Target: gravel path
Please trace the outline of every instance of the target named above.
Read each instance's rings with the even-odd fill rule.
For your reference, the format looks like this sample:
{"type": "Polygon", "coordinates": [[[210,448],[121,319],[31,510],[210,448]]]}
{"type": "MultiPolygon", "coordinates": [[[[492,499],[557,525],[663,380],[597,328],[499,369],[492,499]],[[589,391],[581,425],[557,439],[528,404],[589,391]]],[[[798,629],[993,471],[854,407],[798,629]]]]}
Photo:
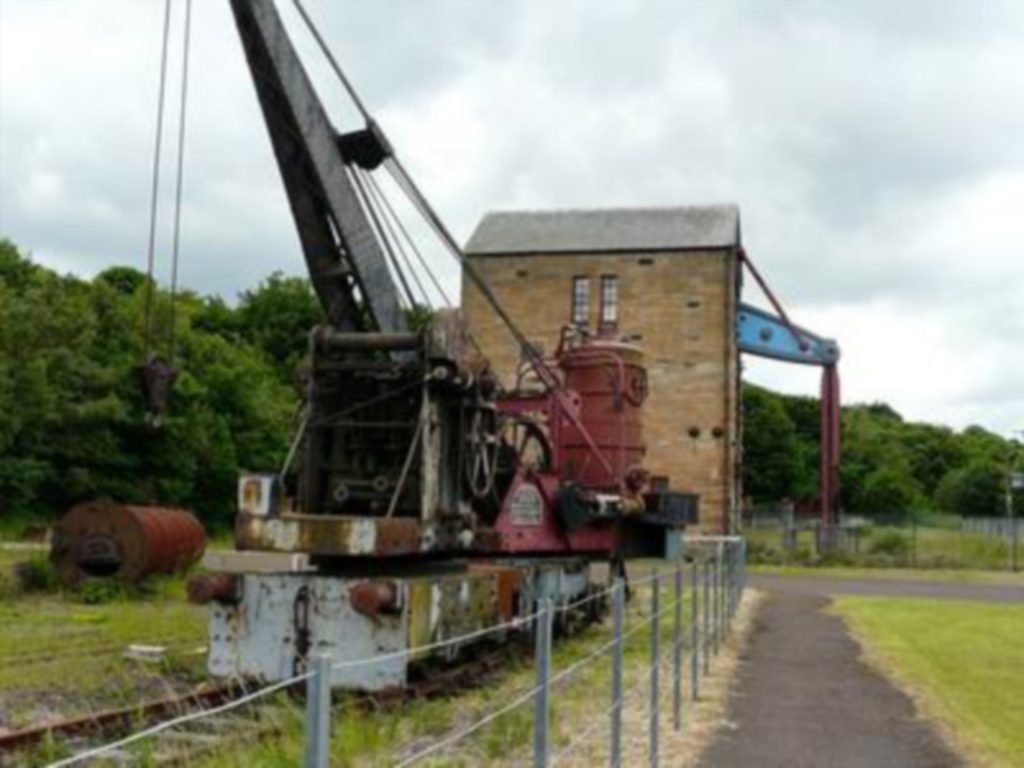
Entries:
{"type": "MultiPolygon", "coordinates": [[[[769,593],[754,620],[753,635],[743,656],[726,716],[726,722],[702,757],[701,765],[710,768],[943,768],[963,765],[930,725],[916,717],[912,700],[860,659],[860,649],[840,618],[821,611],[830,603],[827,594],[841,592],[920,595],[921,582],[857,582],[757,575],[750,583],[769,593]]],[[[990,586],[928,583],[929,594],[944,597],[964,597],[990,586]]]]}

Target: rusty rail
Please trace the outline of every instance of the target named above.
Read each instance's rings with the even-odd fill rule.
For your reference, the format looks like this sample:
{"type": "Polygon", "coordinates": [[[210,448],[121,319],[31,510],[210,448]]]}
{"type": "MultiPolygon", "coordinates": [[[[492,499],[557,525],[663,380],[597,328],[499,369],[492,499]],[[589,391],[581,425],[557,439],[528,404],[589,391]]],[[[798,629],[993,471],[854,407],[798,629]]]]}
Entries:
{"type": "Polygon", "coordinates": [[[234,684],[197,690],[183,696],[165,698],[125,708],[107,710],[92,714],[33,726],[28,728],[0,735],[0,755],[12,753],[38,744],[49,736],[73,737],[91,735],[102,735],[133,724],[137,724],[140,719],[149,720],[171,713],[179,713],[191,705],[214,705],[228,701],[238,693],[240,688],[234,684]]]}

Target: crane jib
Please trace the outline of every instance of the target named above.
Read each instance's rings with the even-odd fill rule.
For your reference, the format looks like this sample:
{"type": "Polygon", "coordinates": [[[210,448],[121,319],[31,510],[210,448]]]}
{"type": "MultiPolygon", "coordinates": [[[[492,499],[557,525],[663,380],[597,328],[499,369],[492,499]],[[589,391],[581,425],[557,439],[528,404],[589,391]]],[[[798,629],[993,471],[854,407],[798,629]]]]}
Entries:
{"type": "Polygon", "coordinates": [[[372,124],[364,131],[339,136],[321,103],[285,29],[272,0],[231,0],[231,5],[294,218],[313,285],[332,325],[345,330],[405,331],[406,324],[395,285],[388,271],[384,248],[360,200],[348,163],[373,165],[388,155],[388,147],[372,124]]]}

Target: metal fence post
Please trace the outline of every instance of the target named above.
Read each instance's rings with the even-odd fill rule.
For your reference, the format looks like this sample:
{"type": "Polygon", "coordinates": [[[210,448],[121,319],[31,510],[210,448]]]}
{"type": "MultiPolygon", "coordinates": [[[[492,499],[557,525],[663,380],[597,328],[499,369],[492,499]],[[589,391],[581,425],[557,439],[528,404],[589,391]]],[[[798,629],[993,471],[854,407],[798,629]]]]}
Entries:
{"type": "Polygon", "coordinates": [[[729,594],[729,607],[730,629],[731,627],[731,621],[735,615],[738,601],[738,558],[739,546],[738,541],[734,540],[729,543],[729,585],[730,589],[729,594]]]}
{"type": "Polygon", "coordinates": [[[551,600],[540,599],[535,636],[535,657],[537,693],[535,699],[534,726],[534,768],[547,768],[549,761],[549,719],[550,713],[549,690],[552,617],[551,600]]]}
{"type": "Polygon", "coordinates": [[[716,545],[711,564],[711,571],[710,576],[711,580],[712,600],[712,625],[710,629],[711,634],[712,652],[716,657],[719,652],[719,625],[720,619],[719,615],[720,607],[720,583],[719,579],[720,567],[720,546],[716,545]]]}
{"type": "Polygon", "coordinates": [[[706,677],[710,672],[710,657],[711,639],[710,635],[711,627],[711,565],[708,559],[703,564],[702,570],[703,592],[703,601],[702,642],[704,654],[704,673],[706,677]]]}
{"type": "Polygon", "coordinates": [[[726,541],[723,548],[724,558],[723,565],[724,569],[723,580],[724,596],[723,594],[724,610],[724,635],[728,636],[731,622],[733,601],[733,552],[732,541],[726,541]]]}
{"type": "Polygon", "coordinates": [[[611,768],[620,768],[621,762],[622,697],[623,655],[623,631],[625,596],[624,581],[620,578],[615,578],[613,592],[613,621],[614,643],[613,649],[611,731],[610,762],[611,768]]]}
{"type": "Polygon", "coordinates": [[[681,561],[676,563],[674,584],[675,590],[673,664],[674,668],[673,691],[673,721],[675,731],[680,730],[681,724],[682,690],[681,676],[682,654],[682,610],[683,588],[683,573],[681,561]]]}
{"type": "Polygon", "coordinates": [[[742,594],[745,590],[747,577],[747,542],[746,538],[741,538],[740,569],[740,596],[742,599],[742,594]]]}
{"type": "Polygon", "coordinates": [[[691,680],[691,697],[693,701],[697,701],[699,694],[699,668],[700,652],[699,619],[700,615],[699,606],[699,595],[698,564],[695,557],[691,564],[691,614],[690,618],[691,652],[690,668],[691,680]]]}
{"type": "Polygon", "coordinates": [[[327,655],[318,655],[314,657],[312,667],[306,680],[306,740],[305,763],[306,768],[328,768],[331,718],[331,658],[327,655]]]}
{"type": "Polygon", "coordinates": [[[726,596],[727,592],[726,585],[726,546],[725,542],[720,542],[718,546],[718,569],[717,571],[719,591],[719,607],[718,616],[719,624],[716,636],[716,654],[724,640],[727,616],[726,611],[726,596]]]}
{"type": "Polygon", "coordinates": [[[730,620],[734,617],[736,609],[737,601],[738,573],[738,542],[734,541],[730,543],[730,620]]]}
{"type": "Polygon", "coordinates": [[[651,608],[651,634],[650,649],[651,655],[650,688],[649,749],[649,762],[650,768],[657,768],[658,764],[659,722],[659,713],[660,691],[659,687],[660,629],[659,615],[660,611],[660,574],[655,570],[653,577],[651,608]]]}

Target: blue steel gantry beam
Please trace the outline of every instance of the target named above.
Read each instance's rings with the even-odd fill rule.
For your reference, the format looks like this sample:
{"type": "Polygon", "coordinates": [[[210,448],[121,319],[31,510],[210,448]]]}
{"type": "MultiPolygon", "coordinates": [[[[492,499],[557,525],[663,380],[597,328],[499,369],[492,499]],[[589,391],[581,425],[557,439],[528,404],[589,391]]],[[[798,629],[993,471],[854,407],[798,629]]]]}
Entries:
{"type": "Polygon", "coordinates": [[[834,340],[820,337],[800,327],[787,325],[783,319],[767,311],[742,302],[739,306],[737,321],[737,340],[740,351],[762,357],[787,362],[823,366],[837,364],[840,356],[839,347],[834,340]]]}

